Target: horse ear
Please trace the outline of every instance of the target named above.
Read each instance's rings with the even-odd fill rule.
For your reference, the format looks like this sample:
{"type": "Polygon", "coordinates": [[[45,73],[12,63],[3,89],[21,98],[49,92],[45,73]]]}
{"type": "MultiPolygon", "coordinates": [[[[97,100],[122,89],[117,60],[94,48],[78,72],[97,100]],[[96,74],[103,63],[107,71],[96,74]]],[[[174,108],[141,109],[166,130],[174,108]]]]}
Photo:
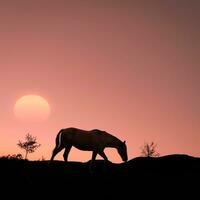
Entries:
{"type": "Polygon", "coordinates": [[[126,141],[125,141],[122,143],[126,144],[126,141]]]}

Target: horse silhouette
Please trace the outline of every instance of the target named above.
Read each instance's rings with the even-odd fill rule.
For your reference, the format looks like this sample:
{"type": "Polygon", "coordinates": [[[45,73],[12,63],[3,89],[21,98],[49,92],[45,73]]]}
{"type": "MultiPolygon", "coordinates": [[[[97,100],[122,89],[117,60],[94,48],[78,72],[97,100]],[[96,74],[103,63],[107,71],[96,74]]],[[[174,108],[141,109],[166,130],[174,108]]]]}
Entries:
{"type": "Polygon", "coordinates": [[[126,141],[122,142],[121,140],[114,136],[104,131],[103,131],[96,129],[89,131],[71,127],[73,128],[71,128],[61,129],[58,133],[56,139],[56,145],[52,153],[52,155],[50,161],[53,161],[54,157],[63,149],[65,148],[64,152],[63,157],[65,161],[68,161],[68,155],[70,151],[72,146],[73,146],[80,150],[87,151],[92,151],[92,163],[93,163],[98,153],[105,161],[108,161],[108,159],[105,153],[104,154],[104,149],[107,147],[116,148],[118,153],[123,161],[126,162],[128,159],[126,141]]]}

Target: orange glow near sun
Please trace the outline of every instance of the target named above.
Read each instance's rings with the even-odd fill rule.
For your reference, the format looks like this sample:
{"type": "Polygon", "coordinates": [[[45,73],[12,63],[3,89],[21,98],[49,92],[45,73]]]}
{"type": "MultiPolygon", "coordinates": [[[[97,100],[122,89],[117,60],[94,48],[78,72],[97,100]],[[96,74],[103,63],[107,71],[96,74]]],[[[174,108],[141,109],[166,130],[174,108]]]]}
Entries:
{"type": "Polygon", "coordinates": [[[15,116],[19,119],[23,121],[41,121],[45,120],[49,117],[50,113],[50,106],[48,102],[43,97],[36,95],[27,95],[18,99],[15,104],[14,109],[15,116]]]}

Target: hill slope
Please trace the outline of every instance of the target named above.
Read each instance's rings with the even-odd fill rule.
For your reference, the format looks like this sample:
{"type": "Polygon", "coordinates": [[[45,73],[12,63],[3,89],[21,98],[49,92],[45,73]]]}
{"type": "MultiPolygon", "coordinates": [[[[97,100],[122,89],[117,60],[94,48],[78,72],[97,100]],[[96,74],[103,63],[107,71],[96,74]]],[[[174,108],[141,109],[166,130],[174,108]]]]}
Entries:
{"type": "Polygon", "coordinates": [[[44,192],[49,194],[49,192],[64,191],[75,195],[82,191],[83,194],[88,194],[87,192],[95,191],[99,194],[110,195],[126,194],[133,191],[137,193],[140,190],[149,191],[153,191],[159,188],[161,189],[165,188],[168,190],[177,192],[180,187],[184,192],[184,188],[188,188],[192,186],[193,190],[197,186],[195,182],[200,180],[200,158],[197,158],[186,155],[170,155],[157,158],[150,158],[138,157],[128,161],[128,162],[119,164],[109,163],[105,164],[103,160],[97,160],[91,170],[89,170],[90,162],[80,163],[82,162],[70,162],[66,163],[62,161],[55,161],[51,164],[47,161],[36,161],[16,160],[1,158],[0,161],[0,171],[1,181],[3,184],[4,188],[21,188],[24,190],[33,189],[37,192],[44,192]]]}

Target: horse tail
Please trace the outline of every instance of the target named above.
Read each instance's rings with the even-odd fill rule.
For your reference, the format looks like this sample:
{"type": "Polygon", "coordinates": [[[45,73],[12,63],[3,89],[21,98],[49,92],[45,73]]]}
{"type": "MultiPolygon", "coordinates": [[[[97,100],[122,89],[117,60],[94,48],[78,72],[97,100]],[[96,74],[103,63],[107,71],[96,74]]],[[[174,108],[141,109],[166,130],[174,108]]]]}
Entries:
{"type": "Polygon", "coordinates": [[[58,133],[56,139],[56,146],[58,149],[61,145],[61,138],[63,129],[61,129],[58,133]]]}

